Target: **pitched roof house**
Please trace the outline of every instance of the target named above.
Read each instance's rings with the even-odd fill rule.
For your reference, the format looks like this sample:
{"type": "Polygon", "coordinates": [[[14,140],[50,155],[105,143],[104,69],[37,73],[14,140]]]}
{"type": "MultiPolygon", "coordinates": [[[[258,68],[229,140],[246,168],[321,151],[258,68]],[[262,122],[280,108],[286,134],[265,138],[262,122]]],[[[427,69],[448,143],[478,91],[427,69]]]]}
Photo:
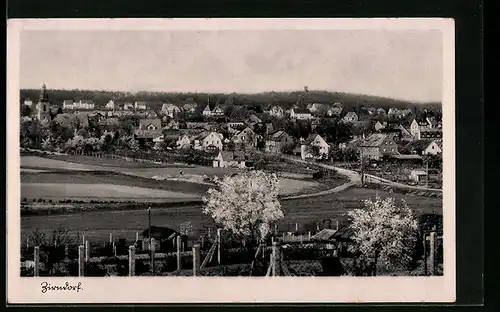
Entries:
{"type": "Polygon", "coordinates": [[[332,106],[332,107],[327,110],[327,115],[330,116],[340,116],[343,110],[343,106],[342,103],[338,102],[335,102],[332,106]]]}
{"type": "Polygon", "coordinates": [[[269,115],[274,117],[281,118],[284,116],[284,112],[283,108],[277,105],[273,105],[267,113],[269,115]]]}
{"type": "Polygon", "coordinates": [[[319,113],[325,111],[327,106],[325,104],[321,103],[311,103],[313,104],[309,104],[307,108],[311,113],[319,113]]]}
{"type": "Polygon", "coordinates": [[[239,152],[223,151],[219,151],[218,155],[214,158],[213,163],[213,167],[219,168],[236,167],[241,168],[245,168],[246,166],[245,161],[246,163],[246,158],[244,154],[244,153],[239,152]]]}
{"type": "Polygon", "coordinates": [[[198,106],[198,104],[191,98],[189,98],[185,100],[182,105],[182,109],[187,113],[191,114],[195,112],[198,106]]]}
{"type": "Polygon", "coordinates": [[[292,145],[294,142],[293,138],[285,132],[281,130],[278,131],[268,136],[265,143],[265,151],[268,152],[273,153],[277,153],[282,152],[282,151],[285,146],[292,145]]]}
{"type": "Polygon", "coordinates": [[[211,132],[206,131],[201,133],[194,139],[194,149],[211,150],[222,150],[223,146],[223,135],[219,133],[211,131],[211,132]]]}
{"type": "Polygon", "coordinates": [[[301,159],[312,158],[328,158],[329,151],[330,147],[328,143],[318,134],[312,134],[301,143],[301,159]],[[314,151],[314,149],[317,149],[317,155],[314,151]]]}
{"type": "Polygon", "coordinates": [[[410,153],[414,154],[423,155],[437,155],[443,152],[440,146],[436,141],[437,140],[415,140],[409,143],[408,142],[407,149],[408,149],[410,153]]]}
{"type": "Polygon", "coordinates": [[[358,115],[354,112],[349,112],[344,116],[343,121],[346,122],[357,122],[359,120],[358,115]]]}
{"type": "Polygon", "coordinates": [[[393,136],[387,134],[375,133],[360,142],[359,148],[362,158],[377,160],[381,159],[382,157],[387,156],[398,154],[397,145],[394,141],[393,136]]]}
{"type": "Polygon", "coordinates": [[[114,110],[115,108],[115,102],[112,100],[111,100],[107,102],[105,106],[106,109],[109,109],[114,110]]]}
{"type": "Polygon", "coordinates": [[[248,127],[233,136],[232,141],[236,144],[241,144],[246,146],[247,147],[255,147],[257,144],[257,136],[255,132],[251,129],[248,127]]]}
{"type": "Polygon", "coordinates": [[[163,105],[162,103],[161,113],[172,118],[173,118],[182,112],[181,107],[180,109],[177,105],[169,103],[164,103],[163,105]]]}
{"type": "Polygon", "coordinates": [[[191,148],[193,139],[186,134],[180,136],[176,143],[177,148],[180,149],[184,149],[191,148]]]}
{"type": "Polygon", "coordinates": [[[307,120],[312,119],[312,115],[311,112],[306,109],[296,108],[292,108],[290,112],[290,118],[294,119],[303,120],[307,120]]]}
{"type": "Polygon", "coordinates": [[[134,104],[134,109],[139,110],[147,110],[148,106],[146,101],[136,101],[134,104]]]}
{"type": "Polygon", "coordinates": [[[152,140],[157,138],[161,136],[162,135],[161,120],[157,118],[149,119],[145,118],[139,120],[139,126],[135,133],[136,138],[141,139],[145,139],[152,140]]]}

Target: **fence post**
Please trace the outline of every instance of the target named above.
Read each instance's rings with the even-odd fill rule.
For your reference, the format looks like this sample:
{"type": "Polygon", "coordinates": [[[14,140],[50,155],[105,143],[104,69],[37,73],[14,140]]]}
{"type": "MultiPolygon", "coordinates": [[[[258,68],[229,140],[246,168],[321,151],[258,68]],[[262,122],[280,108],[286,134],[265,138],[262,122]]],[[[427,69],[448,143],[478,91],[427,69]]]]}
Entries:
{"type": "Polygon", "coordinates": [[[311,231],[309,231],[308,234],[308,239],[310,242],[311,238],[311,231]]]}
{"type": "Polygon", "coordinates": [[[436,232],[431,232],[430,235],[430,253],[429,260],[431,267],[431,275],[435,275],[435,236],[436,232]]]}
{"type": "Polygon", "coordinates": [[[192,249],[193,255],[193,276],[197,276],[199,275],[200,265],[200,245],[196,244],[195,244],[192,249]]]}
{"type": "Polygon", "coordinates": [[[88,239],[86,242],[85,240],[85,262],[88,262],[90,258],[90,247],[88,239]]]}
{"type": "Polygon", "coordinates": [[[220,266],[221,262],[221,230],[219,227],[217,230],[217,249],[218,263],[220,266]]]}
{"type": "Polygon", "coordinates": [[[151,238],[150,255],[151,253],[151,267],[153,275],[155,275],[155,254],[156,250],[155,245],[155,239],[153,238],[151,238]]]}
{"type": "Polygon", "coordinates": [[[428,274],[428,269],[427,252],[427,236],[425,232],[423,234],[423,246],[424,264],[424,275],[427,276],[428,274]]]}
{"type": "Polygon", "coordinates": [[[295,230],[297,233],[298,229],[298,223],[296,223],[295,226],[295,230]]]}
{"type": "Polygon", "coordinates": [[[177,245],[176,243],[177,249],[177,270],[181,270],[181,237],[179,234],[177,237],[177,245]]]}
{"type": "Polygon", "coordinates": [[[110,245],[113,241],[113,237],[112,233],[110,233],[109,239],[110,245]]]}
{"type": "Polygon", "coordinates": [[[85,239],[85,235],[82,235],[82,245],[85,245],[86,240],[85,239]]]}
{"type": "Polygon", "coordinates": [[[279,274],[278,271],[278,263],[279,259],[278,254],[279,250],[278,249],[278,243],[276,242],[274,242],[272,248],[272,276],[276,276],[279,274]]]}
{"type": "Polygon", "coordinates": [[[129,246],[129,276],[135,276],[135,246],[129,246]]]}
{"type": "Polygon", "coordinates": [[[35,246],[34,249],[34,276],[37,277],[39,276],[40,258],[40,248],[39,246],[35,246]]]}
{"type": "Polygon", "coordinates": [[[78,265],[79,271],[78,276],[80,277],[84,276],[84,269],[85,265],[84,256],[84,247],[85,246],[82,245],[78,246],[78,265]]]}

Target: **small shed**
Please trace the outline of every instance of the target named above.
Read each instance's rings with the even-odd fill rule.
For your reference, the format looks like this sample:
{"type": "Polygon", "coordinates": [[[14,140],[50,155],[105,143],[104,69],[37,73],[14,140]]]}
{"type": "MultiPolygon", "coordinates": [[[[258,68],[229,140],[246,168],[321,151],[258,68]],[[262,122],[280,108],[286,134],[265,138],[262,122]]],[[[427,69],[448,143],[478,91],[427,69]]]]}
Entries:
{"type": "Polygon", "coordinates": [[[164,251],[173,250],[174,245],[174,241],[181,235],[183,244],[187,244],[187,236],[181,234],[175,230],[167,227],[151,226],[150,229],[145,229],[142,233],[142,239],[143,237],[142,246],[142,250],[147,251],[151,250],[150,245],[149,234],[151,230],[151,237],[154,238],[154,242],[153,246],[155,251],[163,252],[164,251]]]}
{"type": "Polygon", "coordinates": [[[427,175],[427,174],[425,171],[421,170],[412,170],[409,177],[411,181],[420,182],[426,179],[427,175]]]}

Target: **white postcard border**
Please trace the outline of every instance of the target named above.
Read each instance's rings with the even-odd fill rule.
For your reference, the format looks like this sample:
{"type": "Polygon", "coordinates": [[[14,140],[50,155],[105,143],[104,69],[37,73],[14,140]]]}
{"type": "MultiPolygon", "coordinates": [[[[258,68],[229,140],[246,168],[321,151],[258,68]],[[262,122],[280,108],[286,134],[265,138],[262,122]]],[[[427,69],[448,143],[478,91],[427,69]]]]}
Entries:
{"type": "Polygon", "coordinates": [[[289,302],[294,303],[317,302],[331,303],[350,302],[354,303],[369,302],[454,302],[456,297],[455,230],[455,49],[454,20],[419,18],[413,19],[376,19],[91,19],[72,19],[8,20],[7,66],[8,72],[7,87],[8,91],[7,120],[7,189],[8,193],[7,220],[8,271],[7,300],[9,304],[32,303],[238,303],[248,302],[252,303],[263,302],[272,303],[289,302]],[[48,277],[38,278],[20,277],[20,200],[19,105],[13,105],[19,102],[19,47],[21,30],[44,30],[121,30],[126,29],[149,30],[236,29],[240,30],[273,29],[374,29],[400,30],[437,29],[443,32],[443,157],[444,161],[443,180],[444,252],[444,276],[436,277],[291,277],[254,278],[242,277],[231,278],[217,277],[156,277],[64,278],[48,277]],[[82,282],[82,292],[52,292],[42,293],[40,283],[44,281],[56,285],[82,282]]]}

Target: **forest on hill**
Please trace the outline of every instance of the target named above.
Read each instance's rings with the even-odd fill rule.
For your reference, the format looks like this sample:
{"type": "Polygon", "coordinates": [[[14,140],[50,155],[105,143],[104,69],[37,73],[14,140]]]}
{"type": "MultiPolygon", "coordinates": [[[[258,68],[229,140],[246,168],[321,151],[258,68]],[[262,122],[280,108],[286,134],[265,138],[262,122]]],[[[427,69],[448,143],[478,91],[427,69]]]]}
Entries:
{"type": "MultiPolygon", "coordinates": [[[[233,93],[176,93],[140,91],[135,93],[116,91],[78,90],[47,90],[52,105],[62,105],[63,100],[93,100],[97,107],[103,107],[110,99],[118,103],[141,101],[148,101],[154,109],[159,109],[162,103],[180,104],[189,99],[201,105],[212,104],[239,105],[259,105],[264,109],[272,105],[277,104],[287,109],[296,104],[302,106],[316,102],[330,104],[341,102],[347,110],[358,110],[362,107],[371,107],[388,109],[393,108],[418,110],[427,109],[433,111],[441,111],[441,103],[436,102],[430,103],[421,103],[394,99],[360,94],[312,90],[308,91],[278,92],[266,92],[253,94],[233,93]]],[[[20,96],[21,104],[26,99],[37,100],[41,89],[20,89],[20,96]]]]}

